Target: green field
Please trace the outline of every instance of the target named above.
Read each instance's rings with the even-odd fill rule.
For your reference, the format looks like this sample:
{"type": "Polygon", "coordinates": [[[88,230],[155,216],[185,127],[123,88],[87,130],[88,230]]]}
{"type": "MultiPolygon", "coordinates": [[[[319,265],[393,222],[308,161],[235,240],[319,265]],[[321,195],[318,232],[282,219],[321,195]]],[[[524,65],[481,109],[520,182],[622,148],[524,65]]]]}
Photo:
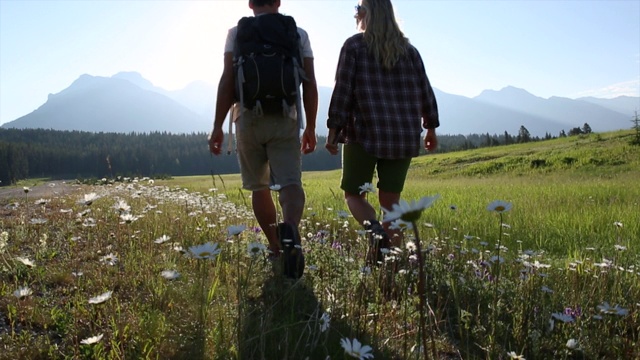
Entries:
{"type": "MultiPolygon", "coordinates": [[[[423,156],[413,162],[402,198],[409,201],[436,195],[441,196],[404,235],[404,243],[421,245],[422,253],[409,246],[392,251],[380,267],[366,267],[364,256],[369,243],[359,224],[345,214],[346,207],[339,187],[340,171],[306,173],[302,176],[308,201],[301,229],[307,266],[305,275],[298,283],[281,278],[279,264],[268,262],[257,244],[267,243],[256,226],[250,207],[250,193],[241,190],[238,175],[183,177],[160,181],[133,180],[93,186],[85,185],[71,195],[39,199],[27,193],[0,202],[0,359],[352,359],[341,345],[341,339],[356,340],[371,347],[375,359],[506,359],[520,355],[528,359],[640,359],[640,146],[629,145],[634,133],[623,131],[539,142],[423,156]],[[221,250],[213,259],[195,259],[190,247],[211,242],[221,250]],[[511,204],[511,209],[501,213],[486,208],[497,199],[511,204]],[[165,270],[177,271],[180,277],[170,280],[160,275],[165,270]],[[229,227],[248,226],[238,234],[229,234],[229,227]],[[98,197],[89,204],[83,196],[94,193],[98,197]]],[[[375,204],[375,193],[367,195],[375,204]]]]}

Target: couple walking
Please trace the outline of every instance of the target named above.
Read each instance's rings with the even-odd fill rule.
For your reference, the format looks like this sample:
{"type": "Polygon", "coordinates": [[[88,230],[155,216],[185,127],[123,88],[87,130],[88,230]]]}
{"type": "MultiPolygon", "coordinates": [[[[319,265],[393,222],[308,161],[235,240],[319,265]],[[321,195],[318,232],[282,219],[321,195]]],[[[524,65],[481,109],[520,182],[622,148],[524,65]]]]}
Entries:
{"type": "MultiPolygon", "coordinates": [[[[291,31],[289,18],[279,14],[280,0],[248,0],[255,16],[228,31],[224,55],[224,69],[219,83],[214,124],[209,140],[210,151],[217,156],[221,153],[224,138],[223,125],[227,114],[231,108],[231,120],[236,122],[236,143],[243,188],[252,192],[252,205],[254,214],[268,241],[272,256],[283,259],[285,276],[298,279],[304,272],[304,261],[298,229],[306,201],[301,179],[301,155],[313,152],[316,147],[316,122],[318,95],[314,72],[313,54],[307,32],[297,26],[291,31]],[[247,99],[247,85],[254,76],[241,68],[250,58],[240,53],[248,37],[254,43],[267,40],[271,34],[289,34],[293,32],[299,52],[290,60],[298,67],[302,91],[296,82],[295,99],[287,94],[274,102],[270,95],[257,99],[247,99]],[[279,201],[283,215],[283,222],[277,224],[277,214],[269,186],[279,185],[279,201]],[[307,124],[300,138],[301,118],[302,102],[307,124]]],[[[345,41],[340,52],[327,123],[329,131],[325,148],[333,155],[338,154],[338,144],[342,144],[342,174],[341,185],[347,206],[354,217],[370,233],[371,249],[369,262],[381,261],[380,249],[400,245],[401,238],[396,236],[386,223],[379,223],[376,209],[369,203],[361,190],[362,184],[371,183],[376,171],[379,204],[383,209],[390,209],[398,203],[412,158],[418,156],[421,145],[431,152],[438,146],[435,128],[439,126],[437,104],[419,52],[411,45],[398,26],[390,0],[361,0],[356,7],[355,17],[359,32],[345,41]]],[[[279,66],[286,69],[289,60],[283,60],[279,66]]],[[[262,60],[254,59],[256,65],[262,60]]]]}

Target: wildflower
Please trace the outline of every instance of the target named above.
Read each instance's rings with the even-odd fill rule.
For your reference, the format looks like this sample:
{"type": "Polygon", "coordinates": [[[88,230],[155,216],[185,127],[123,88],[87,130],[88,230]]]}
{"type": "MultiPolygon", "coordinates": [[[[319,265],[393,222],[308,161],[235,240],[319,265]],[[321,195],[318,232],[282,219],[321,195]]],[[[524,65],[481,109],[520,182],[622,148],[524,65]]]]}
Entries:
{"type": "Polygon", "coordinates": [[[614,225],[619,228],[623,228],[623,223],[617,221],[613,223],[615,224],[614,225]]]}
{"type": "Polygon", "coordinates": [[[247,229],[247,226],[245,225],[237,225],[239,226],[232,225],[234,226],[229,226],[227,229],[228,236],[233,236],[238,235],[242,232],[247,229]]]}
{"type": "Polygon", "coordinates": [[[15,292],[14,290],[13,295],[19,299],[32,295],[32,290],[27,287],[19,287],[15,292]]]}
{"type": "Polygon", "coordinates": [[[154,240],[154,243],[159,244],[161,244],[171,239],[172,238],[166,235],[162,235],[162,236],[154,240]]]}
{"type": "Polygon", "coordinates": [[[412,241],[407,241],[405,245],[405,248],[410,252],[415,252],[417,248],[416,244],[412,241]]]}
{"type": "Polygon", "coordinates": [[[99,304],[104,302],[110,299],[112,295],[112,291],[108,291],[95,297],[91,298],[88,300],[89,304],[99,304]]]}
{"type": "Polygon", "coordinates": [[[0,254],[4,252],[4,250],[7,246],[9,237],[9,233],[5,231],[4,231],[0,233],[0,254]]]}
{"type": "Polygon", "coordinates": [[[92,192],[93,193],[85,194],[84,197],[77,203],[83,204],[87,206],[89,206],[96,200],[100,198],[96,193],[92,192]]]}
{"type": "Polygon", "coordinates": [[[199,259],[207,259],[214,260],[217,255],[222,251],[218,248],[218,244],[209,242],[204,244],[190,247],[189,251],[194,258],[199,259]]]}
{"type": "Polygon", "coordinates": [[[275,185],[269,186],[270,190],[275,191],[276,191],[276,192],[281,190],[281,185],[277,184],[273,184],[275,185]]]}
{"type": "Polygon", "coordinates": [[[548,287],[546,286],[542,286],[541,289],[543,292],[548,293],[553,293],[554,291],[548,287]]]}
{"type": "Polygon", "coordinates": [[[133,215],[129,213],[125,213],[121,215],[120,214],[120,219],[124,221],[121,223],[126,223],[128,224],[138,220],[138,217],[133,215]]]}
{"type": "Polygon", "coordinates": [[[126,213],[130,211],[131,209],[131,207],[123,200],[118,200],[113,207],[115,209],[122,214],[122,213],[126,213]]]}
{"type": "Polygon", "coordinates": [[[368,182],[360,186],[359,189],[360,190],[359,194],[368,193],[375,193],[376,191],[372,183],[368,183],[368,182]]]}
{"type": "Polygon", "coordinates": [[[48,222],[48,220],[43,218],[33,218],[31,219],[30,220],[30,224],[36,225],[40,225],[44,224],[48,222]]]}
{"type": "Polygon", "coordinates": [[[616,307],[611,307],[608,302],[604,301],[602,305],[598,305],[597,307],[600,311],[601,313],[617,315],[621,316],[625,316],[628,315],[628,310],[620,307],[619,305],[614,306],[616,307]]]}
{"type": "Polygon", "coordinates": [[[35,263],[29,259],[27,258],[20,257],[16,257],[16,260],[29,267],[34,267],[35,265],[35,263]]]}
{"type": "Polygon", "coordinates": [[[81,344],[88,345],[94,344],[98,342],[103,338],[103,334],[99,334],[99,335],[87,338],[82,340],[81,343],[81,344]]]}
{"type": "Polygon", "coordinates": [[[24,185],[23,190],[25,194],[29,192],[30,190],[30,188],[25,186],[24,185]]]}
{"type": "Polygon", "coordinates": [[[389,222],[399,218],[406,222],[410,222],[418,220],[423,210],[431,206],[435,200],[439,199],[439,194],[432,197],[424,197],[417,201],[418,202],[412,200],[410,204],[404,200],[400,200],[399,204],[393,204],[392,210],[384,209],[385,214],[383,222],[389,222]]]}
{"type": "Polygon", "coordinates": [[[512,206],[512,204],[504,201],[498,200],[491,202],[487,207],[487,210],[492,211],[499,212],[497,213],[502,213],[510,210],[512,206]]]}
{"type": "Polygon", "coordinates": [[[449,208],[450,210],[455,211],[458,209],[456,205],[450,205],[449,208]]]}
{"type": "Polygon", "coordinates": [[[526,360],[524,356],[523,355],[519,355],[515,352],[513,351],[509,352],[506,354],[508,355],[510,359],[525,360],[526,360]]]}
{"type": "Polygon", "coordinates": [[[350,213],[344,210],[338,210],[337,213],[338,218],[348,218],[350,213]]]}
{"type": "Polygon", "coordinates": [[[402,219],[397,219],[393,221],[392,221],[390,227],[389,225],[389,229],[394,230],[410,230],[414,229],[412,223],[403,221],[402,219]]]}
{"type": "Polygon", "coordinates": [[[358,340],[354,338],[352,342],[349,338],[342,338],[341,341],[341,345],[344,349],[345,353],[355,358],[362,359],[373,359],[372,349],[373,350],[370,346],[366,345],[362,345],[358,340]]]}
{"type": "Polygon", "coordinates": [[[50,200],[42,198],[37,200],[33,203],[36,205],[45,205],[50,202],[50,200]]]}
{"type": "Polygon", "coordinates": [[[261,243],[254,242],[249,244],[248,245],[248,255],[252,257],[254,257],[260,254],[265,252],[267,249],[265,245],[261,243]]]}
{"type": "Polygon", "coordinates": [[[571,350],[575,350],[579,349],[579,344],[578,340],[572,338],[567,341],[566,346],[568,348],[571,350]]]}
{"type": "Polygon", "coordinates": [[[324,332],[329,329],[330,325],[330,319],[331,321],[329,314],[325,312],[319,319],[320,329],[321,332],[324,332]]]}
{"type": "Polygon", "coordinates": [[[94,227],[96,226],[96,222],[94,218],[89,217],[85,219],[82,224],[83,227],[94,227]]]}
{"type": "Polygon", "coordinates": [[[552,318],[562,321],[564,323],[574,322],[575,319],[570,315],[569,315],[562,313],[552,313],[552,318]]]}
{"type": "Polygon", "coordinates": [[[628,250],[626,246],[615,244],[617,245],[614,245],[615,250],[622,251],[628,250]]]}
{"type": "Polygon", "coordinates": [[[174,280],[180,277],[180,273],[174,270],[164,270],[161,272],[161,276],[166,279],[169,280],[174,280]]]}
{"type": "Polygon", "coordinates": [[[113,266],[117,263],[119,259],[118,258],[115,254],[111,253],[100,258],[100,262],[103,262],[107,264],[108,265],[113,266]]]}

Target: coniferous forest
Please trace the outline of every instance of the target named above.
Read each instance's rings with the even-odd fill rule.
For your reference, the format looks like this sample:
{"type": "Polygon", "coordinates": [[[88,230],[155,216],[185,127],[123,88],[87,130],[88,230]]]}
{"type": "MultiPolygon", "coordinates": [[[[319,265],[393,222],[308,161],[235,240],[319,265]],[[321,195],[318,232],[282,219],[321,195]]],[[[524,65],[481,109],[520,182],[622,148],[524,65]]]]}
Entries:
{"type": "MultiPolygon", "coordinates": [[[[8,185],[23,179],[42,177],[60,179],[112,178],[117,176],[162,177],[211,174],[215,175],[240,172],[235,154],[214,156],[209,153],[206,133],[174,134],[163,132],[141,133],[99,133],[75,131],[62,131],[39,129],[0,129],[0,185],[8,185]]],[[[506,145],[514,143],[534,141],[555,138],[548,134],[542,139],[530,135],[523,125],[517,135],[504,134],[438,135],[439,143],[438,152],[448,152],[490,146],[506,145]]],[[[303,171],[329,170],[340,168],[340,156],[333,156],[324,150],[325,137],[319,135],[317,148],[314,153],[303,156],[303,171]]],[[[589,130],[588,123],[582,128],[569,130],[569,136],[589,130]]],[[[558,136],[566,136],[563,131],[558,136]]]]}

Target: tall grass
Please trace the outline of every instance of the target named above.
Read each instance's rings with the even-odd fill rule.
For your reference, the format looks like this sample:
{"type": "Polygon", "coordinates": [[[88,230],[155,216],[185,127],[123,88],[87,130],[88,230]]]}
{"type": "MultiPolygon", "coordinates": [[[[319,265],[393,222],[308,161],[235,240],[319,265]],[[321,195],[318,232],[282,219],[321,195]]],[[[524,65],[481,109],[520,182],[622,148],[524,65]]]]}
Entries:
{"type": "Polygon", "coordinates": [[[248,207],[250,194],[241,191],[237,175],[192,177],[149,183],[137,181],[80,187],[73,195],[38,199],[25,195],[2,202],[0,223],[0,358],[16,359],[338,359],[350,357],[340,343],[347,338],[371,346],[375,359],[461,358],[468,359],[504,359],[521,355],[529,359],[613,359],[640,358],[640,219],[639,148],[625,146],[625,134],[606,134],[583,139],[562,139],[552,142],[438,155],[416,159],[402,198],[409,200],[439,194],[441,198],[421,214],[412,231],[404,231],[404,248],[391,250],[382,266],[367,267],[364,260],[368,245],[367,233],[347,213],[339,188],[339,171],[303,174],[308,201],[301,228],[307,268],[301,281],[283,279],[279,263],[269,261],[259,244],[267,244],[248,207]],[[486,209],[496,199],[512,204],[511,210],[499,213],[486,209]],[[201,252],[196,246],[215,243],[221,253],[201,252]],[[532,167],[530,159],[545,159],[545,166],[532,167]],[[84,196],[93,193],[98,197],[88,204],[84,196]],[[566,165],[565,156],[578,159],[566,165]],[[516,162],[506,157],[523,157],[516,162]]]}

